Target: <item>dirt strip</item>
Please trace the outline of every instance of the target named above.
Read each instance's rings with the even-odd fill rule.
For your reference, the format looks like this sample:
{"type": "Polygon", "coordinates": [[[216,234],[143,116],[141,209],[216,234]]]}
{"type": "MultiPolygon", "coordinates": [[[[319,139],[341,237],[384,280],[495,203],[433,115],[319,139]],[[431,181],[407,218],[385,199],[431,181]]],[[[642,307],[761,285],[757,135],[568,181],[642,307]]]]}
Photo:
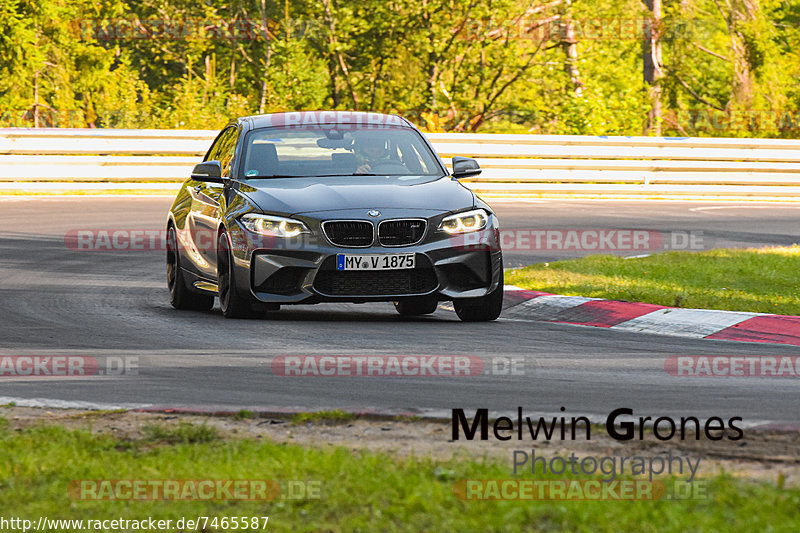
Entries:
{"type": "Polygon", "coordinates": [[[0,416],[9,421],[8,431],[17,431],[41,425],[61,425],[70,429],[85,429],[97,434],[107,434],[123,440],[144,438],[143,427],[147,425],[176,425],[181,422],[204,424],[217,428],[224,439],[266,439],[279,443],[289,443],[310,447],[345,447],[354,451],[367,450],[401,457],[426,456],[444,460],[454,457],[480,459],[485,457],[507,463],[511,476],[513,450],[520,450],[530,454],[533,448],[537,456],[569,456],[572,452],[577,457],[628,456],[652,457],[669,453],[701,460],[698,476],[708,476],[724,471],[738,477],[800,487],[800,430],[745,429],[743,439],[713,441],[688,435],[686,440],[659,441],[646,431],[644,441],[619,442],[610,438],[601,427],[592,427],[591,440],[511,441],[451,441],[451,422],[408,419],[379,420],[359,418],[351,420],[321,420],[297,423],[290,418],[253,416],[249,418],[166,413],[114,412],[0,406],[0,416]]]}

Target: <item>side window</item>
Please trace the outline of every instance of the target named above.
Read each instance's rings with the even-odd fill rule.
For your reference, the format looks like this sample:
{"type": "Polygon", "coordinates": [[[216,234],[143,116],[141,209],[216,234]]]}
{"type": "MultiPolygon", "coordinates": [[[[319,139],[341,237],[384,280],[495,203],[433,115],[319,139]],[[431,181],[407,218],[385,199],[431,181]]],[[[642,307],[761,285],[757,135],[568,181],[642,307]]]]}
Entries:
{"type": "Polygon", "coordinates": [[[206,160],[216,160],[220,161],[222,169],[222,176],[231,176],[231,168],[238,136],[237,127],[233,126],[226,129],[217,139],[212,147],[209,151],[206,160]]]}
{"type": "Polygon", "coordinates": [[[219,134],[211,147],[208,151],[204,160],[205,161],[217,160],[217,154],[218,154],[221,142],[227,130],[219,134]]]}
{"type": "Polygon", "coordinates": [[[236,127],[231,127],[226,131],[221,140],[220,150],[218,157],[222,167],[222,175],[230,177],[235,150],[238,138],[238,131],[236,127]]]}

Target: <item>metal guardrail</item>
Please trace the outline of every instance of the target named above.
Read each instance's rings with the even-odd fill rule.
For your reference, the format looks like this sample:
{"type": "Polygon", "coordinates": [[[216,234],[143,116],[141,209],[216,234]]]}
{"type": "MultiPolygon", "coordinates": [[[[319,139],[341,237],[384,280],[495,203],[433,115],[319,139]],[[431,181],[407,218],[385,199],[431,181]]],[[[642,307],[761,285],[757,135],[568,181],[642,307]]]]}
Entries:
{"type": "MultiPolygon", "coordinates": [[[[477,191],[517,195],[575,194],[580,195],[756,196],[800,197],[800,139],[611,137],[497,134],[435,134],[427,134],[442,157],[460,155],[477,158],[485,172],[464,182],[477,191]]],[[[209,146],[217,132],[208,130],[26,129],[0,129],[0,182],[72,180],[103,181],[182,181],[209,146]]]]}

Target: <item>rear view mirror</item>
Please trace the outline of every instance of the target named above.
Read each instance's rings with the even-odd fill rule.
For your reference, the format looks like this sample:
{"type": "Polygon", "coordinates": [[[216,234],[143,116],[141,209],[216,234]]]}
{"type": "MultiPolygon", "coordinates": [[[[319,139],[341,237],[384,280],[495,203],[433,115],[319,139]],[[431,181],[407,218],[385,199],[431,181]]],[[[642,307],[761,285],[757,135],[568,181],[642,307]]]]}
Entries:
{"type": "Polygon", "coordinates": [[[211,160],[196,165],[192,171],[191,178],[195,180],[207,182],[220,183],[224,182],[221,176],[221,163],[215,160],[211,160]]]}
{"type": "Polygon", "coordinates": [[[352,149],[352,139],[319,138],[316,142],[319,147],[327,149],[337,149],[341,148],[348,149],[352,149]]]}
{"type": "Polygon", "coordinates": [[[479,175],[482,171],[477,161],[473,159],[469,158],[456,156],[452,158],[452,166],[453,168],[452,175],[458,179],[470,177],[479,175]]]}

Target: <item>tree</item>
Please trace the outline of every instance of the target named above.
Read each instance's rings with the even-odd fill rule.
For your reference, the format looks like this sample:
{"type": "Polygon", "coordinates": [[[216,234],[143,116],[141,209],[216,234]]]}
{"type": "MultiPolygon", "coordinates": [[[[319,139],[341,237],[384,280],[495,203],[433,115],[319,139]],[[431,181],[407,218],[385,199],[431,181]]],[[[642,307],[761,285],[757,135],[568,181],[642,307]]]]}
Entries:
{"type": "Polygon", "coordinates": [[[661,108],[661,98],[662,94],[661,81],[663,77],[662,64],[662,54],[660,37],[662,22],[662,0],[643,0],[649,11],[650,18],[645,25],[645,30],[642,45],[643,71],[643,78],[647,87],[650,106],[644,133],[659,136],[661,132],[662,113],[661,108]]]}

